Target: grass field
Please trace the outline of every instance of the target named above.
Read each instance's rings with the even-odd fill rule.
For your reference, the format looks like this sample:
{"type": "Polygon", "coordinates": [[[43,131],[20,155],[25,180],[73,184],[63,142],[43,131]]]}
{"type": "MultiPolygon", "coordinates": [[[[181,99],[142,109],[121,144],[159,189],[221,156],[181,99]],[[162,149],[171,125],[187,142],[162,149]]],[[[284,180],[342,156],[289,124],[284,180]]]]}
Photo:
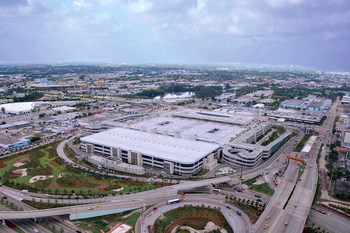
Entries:
{"type": "Polygon", "coordinates": [[[260,178],[258,177],[251,179],[243,182],[243,184],[245,184],[249,186],[253,185],[257,180],[257,178],[260,178]]]}
{"type": "Polygon", "coordinates": [[[170,230],[178,226],[186,225],[196,229],[200,230],[204,229],[205,225],[210,221],[214,222],[218,226],[223,227],[228,233],[233,233],[231,228],[222,214],[219,210],[210,208],[202,207],[188,206],[184,206],[186,207],[181,207],[164,213],[164,219],[157,219],[154,225],[154,232],[170,232],[170,230]]]}
{"type": "Polygon", "coordinates": [[[56,154],[56,144],[49,144],[44,147],[38,148],[26,153],[0,160],[0,182],[11,187],[19,189],[29,189],[29,191],[56,194],[69,194],[74,193],[82,195],[83,194],[121,194],[127,192],[137,192],[156,188],[156,184],[137,181],[133,181],[102,177],[88,173],[83,173],[79,170],[65,165],[61,161],[56,154]],[[32,177],[42,175],[50,176],[50,178],[41,180],[39,179],[33,183],[29,182],[32,177]],[[27,173],[26,175],[22,173],[14,172],[19,169],[26,169],[27,173]],[[13,165],[19,162],[24,164],[16,168],[13,165]],[[122,189],[121,191],[117,191],[117,189],[122,189]]]}
{"type": "Polygon", "coordinates": [[[255,191],[259,192],[272,196],[274,192],[274,190],[269,187],[267,183],[262,183],[264,184],[255,185],[252,189],[255,191]]]}
{"type": "Polygon", "coordinates": [[[138,213],[134,213],[127,218],[124,222],[126,224],[133,227],[134,229],[138,218],[140,217],[140,213],[136,212],[138,213]]]}
{"type": "Polygon", "coordinates": [[[83,229],[93,233],[101,233],[101,230],[105,232],[107,232],[113,227],[119,223],[123,222],[129,225],[134,227],[138,217],[140,216],[140,213],[135,213],[131,215],[125,220],[123,220],[125,214],[126,215],[130,214],[129,210],[126,212],[97,217],[85,219],[74,221],[74,224],[83,229]]]}

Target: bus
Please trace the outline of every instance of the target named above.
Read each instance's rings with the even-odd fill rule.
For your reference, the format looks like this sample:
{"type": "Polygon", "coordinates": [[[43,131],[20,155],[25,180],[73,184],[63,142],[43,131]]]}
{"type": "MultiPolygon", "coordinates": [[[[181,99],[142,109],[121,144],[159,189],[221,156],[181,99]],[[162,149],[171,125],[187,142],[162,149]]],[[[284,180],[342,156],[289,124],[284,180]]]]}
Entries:
{"type": "Polygon", "coordinates": [[[178,199],[174,199],[167,201],[168,206],[169,205],[173,204],[178,203],[181,201],[177,198],[178,199]]]}

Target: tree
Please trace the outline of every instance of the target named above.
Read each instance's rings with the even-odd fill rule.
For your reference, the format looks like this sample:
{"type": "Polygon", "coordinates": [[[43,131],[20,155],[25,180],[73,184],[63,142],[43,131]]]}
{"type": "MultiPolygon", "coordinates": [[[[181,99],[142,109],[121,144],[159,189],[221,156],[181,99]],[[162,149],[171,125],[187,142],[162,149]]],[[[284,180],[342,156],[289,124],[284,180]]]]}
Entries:
{"type": "Polygon", "coordinates": [[[41,140],[41,137],[37,136],[33,136],[32,138],[31,136],[30,142],[33,142],[41,140]]]}

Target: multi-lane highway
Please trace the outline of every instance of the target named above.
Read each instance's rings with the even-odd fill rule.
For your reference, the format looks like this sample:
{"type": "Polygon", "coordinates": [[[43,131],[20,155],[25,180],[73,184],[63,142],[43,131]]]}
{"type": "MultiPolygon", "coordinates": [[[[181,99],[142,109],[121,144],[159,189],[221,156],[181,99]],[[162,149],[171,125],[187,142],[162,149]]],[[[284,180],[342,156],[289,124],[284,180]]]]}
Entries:
{"type": "Polygon", "coordinates": [[[350,220],[349,218],[337,213],[337,212],[330,210],[320,205],[315,205],[312,209],[309,216],[307,223],[308,226],[310,226],[319,227],[324,230],[331,233],[341,233],[350,232],[350,220]]]}
{"type": "Polygon", "coordinates": [[[317,185],[318,175],[317,165],[316,162],[319,149],[323,143],[327,142],[331,136],[331,128],[334,122],[336,109],[338,102],[335,102],[332,106],[329,116],[320,130],[318,138],[312,146],[306,160],[306,166],[299,180],[297,180],[297,166],[296,169],[294,163],[289,164],[282,181],[267,207],[254,226],[254,232],[271,232],[275,233],[284,232],[299,233],[303,231],[305,223],[307,219],[309,211],[313,201],[317,185]]]}

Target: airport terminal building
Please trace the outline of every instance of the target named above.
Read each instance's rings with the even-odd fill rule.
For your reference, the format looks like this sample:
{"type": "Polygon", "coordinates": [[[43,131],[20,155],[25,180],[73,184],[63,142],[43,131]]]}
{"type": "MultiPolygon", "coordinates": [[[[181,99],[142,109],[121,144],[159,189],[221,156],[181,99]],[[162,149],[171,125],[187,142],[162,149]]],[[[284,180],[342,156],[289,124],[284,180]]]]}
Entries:
{"type": "Polygon", "coordinates": [[[192,175],[203,169],[211,169],[217,165],[217,157],[219,157],[221,146],[217,144],[174,137],[131,129],[121,128],[116,128],[81,138],[81,149],[88,154],[114,158],[126,163],[139,166],[159,168],[169,174],[192,175]]]}

